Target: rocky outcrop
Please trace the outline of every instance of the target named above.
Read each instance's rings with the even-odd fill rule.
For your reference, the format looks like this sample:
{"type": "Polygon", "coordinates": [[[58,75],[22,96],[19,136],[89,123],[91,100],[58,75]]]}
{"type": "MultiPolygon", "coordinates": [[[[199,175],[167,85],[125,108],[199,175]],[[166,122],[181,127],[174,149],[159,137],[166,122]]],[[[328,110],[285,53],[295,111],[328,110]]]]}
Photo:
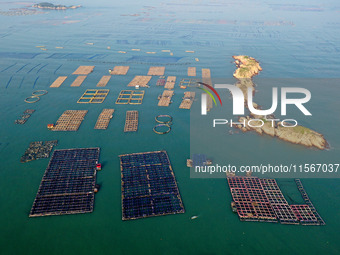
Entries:
{"type": "MultiPolygon", "coordinates": [[[[321,150],[328,148],[328,144],[323,135],[317,132],[303,126],[289,127],[285,127],[271,119],[275,118],[274,116],[268,117],[251,114],[253,115],[239,118],[239,122],[247,124],[242,125],[238,124],[233,126],[238,128],[244,132],[253,131],[257,132],[259,134],[266,134],[294,144],[299,144],[308,147],[315,147],[321,150]],[[250,120],[251,126],[248,124],[250,120]]],[[[239,81],[235,84],[243,91],[245,98],[245,105],[247,108],[247,98],[248,88],[251,88],[253,93],[255,93],[255,86],[252,80],[253,76],[258,74],[262,69],[258,61],[248,56],[239,56],[233,56],[237,68],[233,76],[239,81]]],[[[253,102],[254,108],[260,109],[261,106],[253,102]]]]}

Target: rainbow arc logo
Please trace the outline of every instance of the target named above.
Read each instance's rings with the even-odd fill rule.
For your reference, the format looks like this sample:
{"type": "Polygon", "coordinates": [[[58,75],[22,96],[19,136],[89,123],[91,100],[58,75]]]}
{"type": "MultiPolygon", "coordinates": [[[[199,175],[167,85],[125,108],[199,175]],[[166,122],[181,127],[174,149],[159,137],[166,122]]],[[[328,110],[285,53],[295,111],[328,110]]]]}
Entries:
{"type": "Polygon", "coordinates": [[[202,102],[201,113],[202,115],[206,115],[207,113],[207,95],[209,95],[212,99],[216,107],[217,105],[217,103],[213,94],[208,90],[209,89],[216,95],[222,107],[222,102],[220,97],[218,93],[213,87],[208,84],[202,82],[198,82],[198,84],[205,86],[204,87],[197,87],[200,89],[204,91],[206,93],[202,93],[201,98],[202,96],[202,102]],[[205,87],[207,88],[203,88],[205,87]]]}

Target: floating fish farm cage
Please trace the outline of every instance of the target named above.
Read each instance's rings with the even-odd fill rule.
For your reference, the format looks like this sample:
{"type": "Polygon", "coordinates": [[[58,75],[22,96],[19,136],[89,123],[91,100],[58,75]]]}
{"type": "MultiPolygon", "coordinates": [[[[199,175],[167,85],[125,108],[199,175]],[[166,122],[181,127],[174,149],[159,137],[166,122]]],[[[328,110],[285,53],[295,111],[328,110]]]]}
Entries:
{"type": "Polygon", "coordinates": [[[30,109],[26,109],[28,110],[25,110],[21,116],[17,120],[16,119],[14,123],[16,124],[20,124],[21,125],[26,123],[26,122],[31,116],[35,111],[36,110],[30,109]]]}
{"type": "Polygon", "coordinates": [[[184,213],[184,208],[173,171],[167,154],[165,151],[156,151],[154,152],[138,153],[132,154],[120,155],[121,177],[122,207],[122,219],[127,220],[144,218],[154,216],[158,216],[171,214],[184,213]]]}
{"type": "Polygon", "coordinates": [[[84,149],[55,150],[43,177],[29,216],[30,217],[71,214],[84,213],[88,213],[93,211],[94,201],[94,194],[96,178],[96,171],[99,158],[100,148],[86,148],[84,149]]]}
{"type": "Polygon", "coordinates": [[[124,128],[124,132],[136,132],[138,128],[138,111],[127,111],[126,114],[126,119],[124,128]]]}
{"type": "Polygon", "coordinates": [[[107,89],[87,89],[85,92],[77,102],[78,103],[103,103],[107,96],[109,92],[109,90],[107,89]]]}
{"type": "Polygon", "coordinates": [[[324,225],[324,222],[311,203],[303,188],[300,180],[296,180],[299,189],[302,195],[305,200],[306,204],[302,205],[289,205],[281,191],[275,179],[260,179],[256,177],[243,177],[235,176],[227,178],[232,197],[233,199],[232,206],[235,210],[242,221],[254,221],[277,222],[284,224],[320,225],[324,225]]]}
{"type": "Polygon", "coordinates": [[[46,142],[39,141],[35,142],[31,142],[29,146],[26,150],[23,156],[21,157],[20,162],[23,163],[31,161],[38,159],[44,158],[48,158],[50,155],[50,154],[54,147],[55,146],[58,144],[58,140],[55,140],[51,141],[44,141],[46,142]]]}
{"type": "Polygon", "coordinates": [[[96,123],[94,129],[107,129],[107,128],[109,124],[111,119],[112,119],[114,111],[114,109],[103,109],[101,113],[98,118],[96,123]]]}
{"type": "Polygon", "coordinates": [[[116,104],[142,104],[145,92],[146,91],[132,90],[122,90],[119,95],[116,101],[116,104]]]}

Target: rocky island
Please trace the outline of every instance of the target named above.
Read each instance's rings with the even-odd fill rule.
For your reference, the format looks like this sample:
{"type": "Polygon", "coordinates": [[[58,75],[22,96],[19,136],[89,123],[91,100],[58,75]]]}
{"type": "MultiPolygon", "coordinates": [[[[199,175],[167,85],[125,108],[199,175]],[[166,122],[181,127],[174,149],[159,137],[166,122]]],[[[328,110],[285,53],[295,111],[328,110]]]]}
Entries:
{"type": "Polygon", "coordinates": [[[45,2],[41,2],[43,3],[36,4],[31,7],[42,9],[60,10],[73,9],[79,8],[82,6],[80,5],[76,5],[78,6],[74,5],[70,6],[60,5],[55,5],[51,3],[45,2]]]}
{"type": "MultiPolygon", "coordinates": [[[[305,127],[299,125],[294,127],[283,127],[280,122],[274,121],[275,117],[273,116],[264,116],[256,115],[251,113],[250,116],[242,117],[239,118],[239,122],[248,121],[252,119],[253,126],[261,126],[261,127],[256,127],[237,125],[234,126],[245,132],[250,131],[254,131],[260,134],[266,134],[280,139],[285,141],[310,147],[315,147],[322,150],[328,148],[328,144],[322,134],[305,127]],[[260,120],[265,124],[261,125],[260,120]]],[[[236,84],[243,92],[246,100],[249,87],[253,93],[255,93],[255,85],[252,80],[252,77],[258,74],[262,69],[258,61],[251,57],[242,55],[240,56],[233,56],[237,68],[233,75],[238,80],[236,84]]],[[[257,103],[253,103],[254,108],[260,109],[261,108],[257,103]]],[[[245,106],[248,106],[247,101],[245,101],[245,106]]]]}

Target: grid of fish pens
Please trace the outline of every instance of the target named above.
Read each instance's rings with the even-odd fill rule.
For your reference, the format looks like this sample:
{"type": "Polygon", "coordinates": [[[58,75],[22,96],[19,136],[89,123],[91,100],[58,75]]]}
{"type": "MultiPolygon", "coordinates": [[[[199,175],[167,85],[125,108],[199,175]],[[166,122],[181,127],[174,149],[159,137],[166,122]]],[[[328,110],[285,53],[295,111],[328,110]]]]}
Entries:
{"type": "Polygon", "coordinates": [[[48,166],[43,177],[29,216],[32,217],[54,215],[58,215],[84,213],[88,213],[93,211],[94,201],[94,192],[96,177],[96,165],[99,159],[100,148],[88,148],[84,149],[56,150],[53,154],[48,166]]]}
{"type": "Polygon", "coordinates": [[[122,219],[127,220],[172,214],[184,213],[184,208],[173,171],[167,154],[165,151],[158,151],[154,152],[140,153],[120,155],[121,175],[122,205],[122,219]]]}
{"type": "Polygon", "coordinates": [[[235,202],[236,208],[239,218],[243,221],[256,221],[277,222],[277,218],[275,213],[271,206],[264,190],[261,183],[260,179],[256,177],[229,177],[228,182],[233,200],[235,202]]]}

